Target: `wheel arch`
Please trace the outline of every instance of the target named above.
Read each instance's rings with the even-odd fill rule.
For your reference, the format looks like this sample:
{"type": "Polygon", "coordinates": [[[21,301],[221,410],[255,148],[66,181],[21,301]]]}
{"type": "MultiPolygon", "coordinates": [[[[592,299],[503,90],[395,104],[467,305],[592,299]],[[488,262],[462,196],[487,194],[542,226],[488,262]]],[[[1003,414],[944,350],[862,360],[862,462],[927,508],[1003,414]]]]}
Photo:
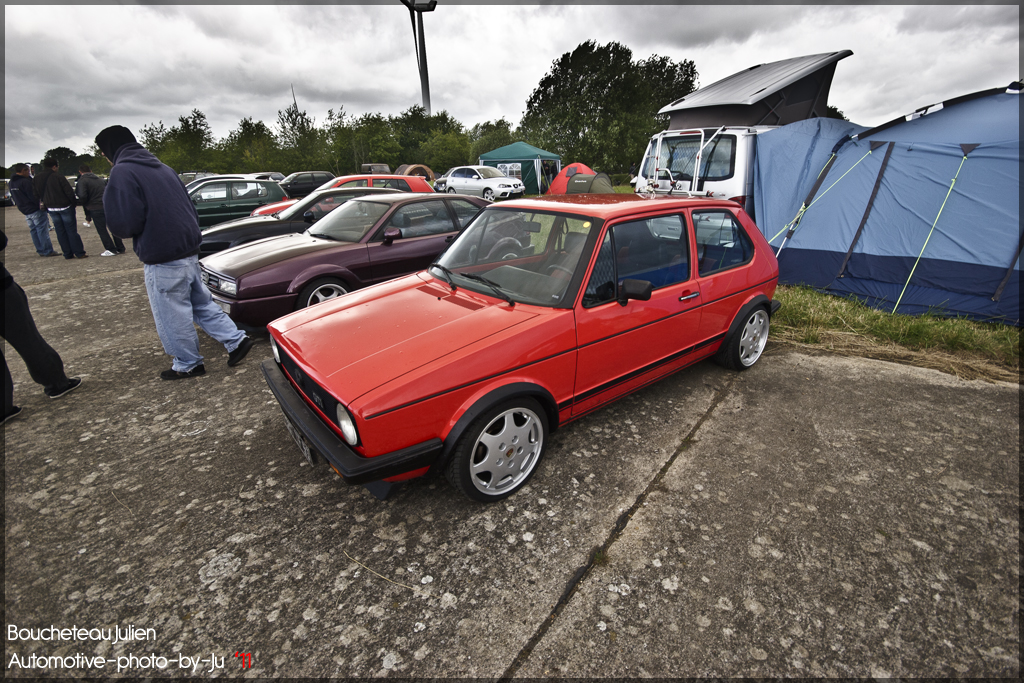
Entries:
{"type": "Polygon", "coordinates": [[[431,471],[443,471],[451,457],[456,445],[473,422],[486,411],[501,403],[517,397],[530,397],[540,404],[548,419],[549,433],[554,432],[558,425],[558,412],[557,403],[552,395],[545,387],[529,382],[514,382],[493,389],[476,399],[460,416],[448,433],[444,440],[441,454],[431,467],[431,471]]]}
{"type": "Polygon", "coordinates": [[[297,294],[314,280],[322,278],[331,278],[339,280],[351,290],[357,289],[359,280],[347,269],[331,264],[318,264],[303,270],[294,277],[288,287],[287,294],[297,294]]]}
{"type": "Polygon", "coordinates": [[[765,308],[770,318],[772,311],[771,300],[764,294],[758,293],[743,305],[732,321],[723,340],[722,348],[725,348],[732,336],[736,334],[740,328],[757,307],[765,308]]]}

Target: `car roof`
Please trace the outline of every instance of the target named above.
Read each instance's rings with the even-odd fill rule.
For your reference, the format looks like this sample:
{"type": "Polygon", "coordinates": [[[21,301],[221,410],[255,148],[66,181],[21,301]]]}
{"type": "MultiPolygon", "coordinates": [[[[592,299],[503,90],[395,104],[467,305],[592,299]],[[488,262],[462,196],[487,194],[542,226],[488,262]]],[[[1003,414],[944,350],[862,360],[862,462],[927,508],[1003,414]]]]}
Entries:
{"type": "Polygon", "coordinates": [[[610,219],[641,212],[701,207],[738,209],[738,204],[725,200],[700,197],[661,197],[649,199],[636,194],[617,193],[615,194],[582,194],[552,195],[535,198],[504,201],[497,205],[490,205],[499,209],[526,209],[542,211],[567,211],[602,219],[610,219]]]}
{"type": "Polygon", "coordinates": [[[447,198],[468,198],[468,195],[451,194],[428,192],[411,193],[405,192],[383,193],[379,196],[375,193],[371,196],[366,196],[358,197],[349,201],[367,201],[397,203],[402,201],[422,199],[441,200],[447,198]]]}
{"type": "Polygon", "coordinates": [[[414,176],[395,174],[371,173],[367,173],[365,174],[355,174],[335,177],[335,181],[344,179],[349,180],[354,180],[375,178],[398,179],[419,178],[427,180],[421,176],[414,176]]]}

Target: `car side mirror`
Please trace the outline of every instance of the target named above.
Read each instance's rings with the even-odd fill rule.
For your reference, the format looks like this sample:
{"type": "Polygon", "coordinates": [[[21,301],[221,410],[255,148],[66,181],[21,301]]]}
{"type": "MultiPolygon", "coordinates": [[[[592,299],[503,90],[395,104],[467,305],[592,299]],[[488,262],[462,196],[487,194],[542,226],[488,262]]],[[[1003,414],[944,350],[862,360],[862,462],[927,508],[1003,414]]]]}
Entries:
{"type": "Polygon", "coordinates": [[[306,211],[303,215],[303,219],[305,223],[312,224],[315,220],[315,216],[312,211],[306,211]]]}
{"type": "Polygon", "coordinates": [[[383,236],[383,242],[386,246],[394,242],[394,240],[402,238],[401,228],[390,227],[385,229],[383,236]]]}
{"type": "Polygon", "coordinates": [[[619,305],[625,306],[629,299],[635,299],[645,301],[650,300],[653,289],[652,282],[632,279],[624,279],[619,287],[618,298],[619,305]]]}
{"type": "Polygon", "coordinates": [[[480,178],[480,176],[474,174],[471,178],[474,180],[479,180],[480,178]]]}

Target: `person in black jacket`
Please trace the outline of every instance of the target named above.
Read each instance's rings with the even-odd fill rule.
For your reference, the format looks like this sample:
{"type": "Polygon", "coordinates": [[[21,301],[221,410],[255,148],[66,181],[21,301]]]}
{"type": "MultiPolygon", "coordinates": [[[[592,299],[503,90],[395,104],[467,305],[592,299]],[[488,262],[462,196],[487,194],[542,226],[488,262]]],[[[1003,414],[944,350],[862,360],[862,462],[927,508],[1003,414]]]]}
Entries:
{"type": "MultiPolygon", "coordinates": [[[[2,332],[3,339],[18,352],[24,361],[33,380],[43,386],[45,394],[53,399],[59,398],[76,389],[83,381],[79,378],[68,378],[65,372],[63,362],[59,355],[40,334],[33,319],[24,290],[16,283],[4,265],[3,283],[4,289],[4,326],[2,332]]],[[[5,374],[4,393],[4,423],[21,413],[22,408],[13,404],[13,381],[5,357],[3,357],[5,374]]],[[[8,239],[3,232],[1,250],[5,249],[8,239]]]]}
{"type": "Polygon", "coordinates": [[[166,353],[173,357],[172,367],[160,373],[162,379],[173,380],[197,377],[206,374],[195,324],[228,350],[228,366],[234,366],[241,362],[255,343],[219,307],[202,281],[198,257],[202,237],[195,208],[182,182],[174,171],[137,143],[133,133],[124,126],[109,126],[96,135],[95,143],[112,167],[103,199],[111,232],[125,239],[132,238],[133,249],[143,264],[143,275],[158,334],[166,353]]]}
{"type": "Polygon", "coordinates": [[[121,239],[116,235],[111,236],[107,229],[106,218],[102,200],[105,187],[105,182],[92,172],[90,165],[82,164],[79,168],[80,174],[75,190],[80,203],[91,218],[93,224],[105,248],[101,256],[112,256],[123,253],[127,250],[121,239]]]}
{"type": "Polygon", "coordinates": [[[28,223],[33,243],[39,256],[43,257],[56,256],[49,234],[50,225],[46,210],[42,209],[40,201],[33,187],[29,168],[26,164],[20,163],[13,166],[13,176],[9,184],[12,198],[20,212],[24,214],[28,223]]]}
{"type": "Polygon", "coordinates": [[[43,169],[33,178],[33,186],[37,195],[45,206],[53,223],[62,252],[65,259],[80,258],[87,258],[83,243],[77,231],[77,221],[75,208],[77,203],[77,198],[66,178],[58,172],[58,164],[55,158],[47,158],[42,161],[43,169]]]}

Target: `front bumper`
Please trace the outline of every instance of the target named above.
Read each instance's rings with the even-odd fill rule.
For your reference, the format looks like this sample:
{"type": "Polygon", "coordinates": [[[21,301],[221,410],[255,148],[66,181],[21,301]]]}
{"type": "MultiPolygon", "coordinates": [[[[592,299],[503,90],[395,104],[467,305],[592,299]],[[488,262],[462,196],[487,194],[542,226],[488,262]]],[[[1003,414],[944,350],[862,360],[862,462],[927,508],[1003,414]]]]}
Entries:
{"type": "Polygon", "coordinates": [[[524,188],[510,188],[508,189],[499,189],[497,192],[497,197],[501,199],[517,199],[523,196],[524,192],[524,188]]]}
{"type": "Polygon", "coordinates": [[[307,441],[309,446],[329,462],[347,484],[365,484],[405,473],[432,465],[441,453],[443,442],[439,437],[396,451],[369,458],[357,454],[332,430],[326,426],[300,395],[274,360],[266,360],[261,365],[264,376],[287,419],[307,441]]]}

